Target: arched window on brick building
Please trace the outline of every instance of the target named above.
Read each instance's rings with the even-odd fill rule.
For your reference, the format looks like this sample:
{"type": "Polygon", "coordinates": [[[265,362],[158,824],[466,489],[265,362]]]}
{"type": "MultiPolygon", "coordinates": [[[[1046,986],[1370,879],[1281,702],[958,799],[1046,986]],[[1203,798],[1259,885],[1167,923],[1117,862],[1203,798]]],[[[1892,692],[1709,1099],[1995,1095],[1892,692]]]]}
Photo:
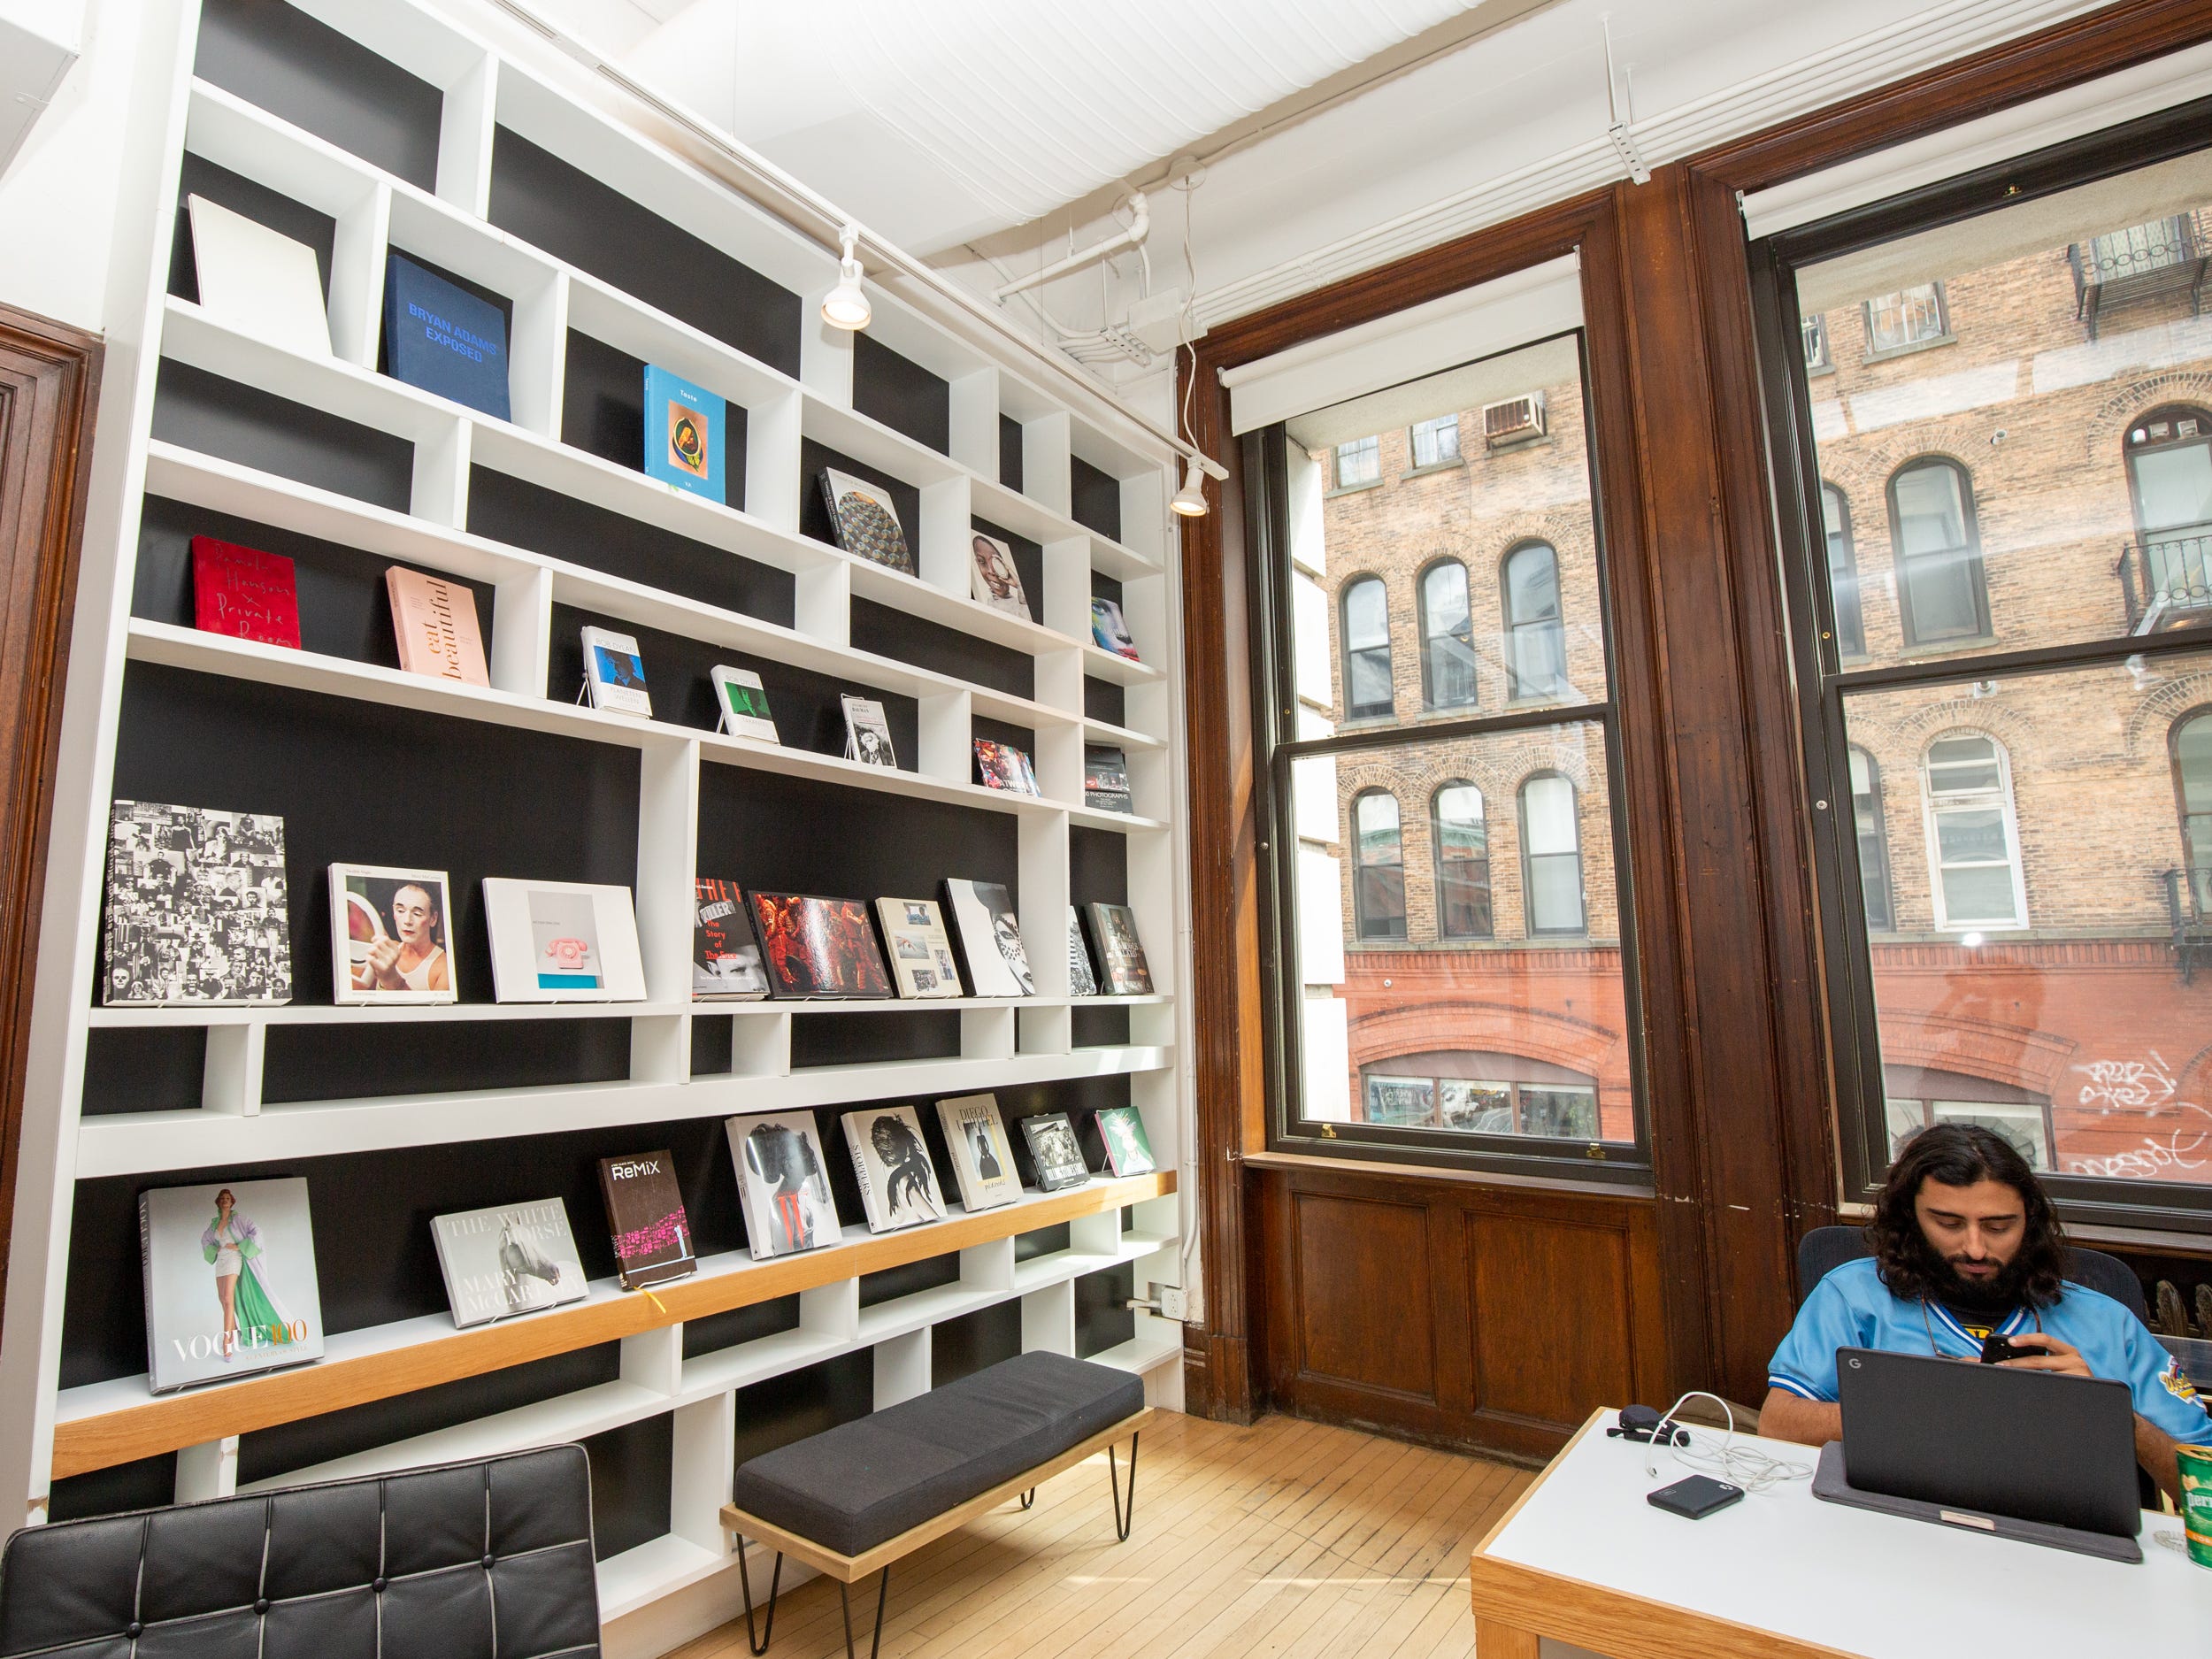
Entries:
{"type": "Polygon", "coordinates": [[[1363,576],[1346,585],[1341,600],[1344,698],[1347,719],[1388,717],[1394,707],[1386,588],[1380,577],[1363,576]]]}
{"type": "Polygon", "coordinates": [[[2197,918],[2212,921],[2212,704],[2185,715],[2172,728],[2171,749],[2185,857],[2184,879],[2197,918]]]}
{"type": "Polygon", "coordinates": [[[1562,616],[1556,552],[1548,542],[1532,541],[1509,550],[1501,565],[1501,574],[1509,696],[1515,700],[1557,697],[1566,690],[1565,641],[1562,616]]]}
{"type": "Polygon", "coordinates": [[[1466,570],[1458,560],[1447,558],[1432,563],[1420,575],[1418,591],[1425,706],[1432,709],[1471,707],[1477,703],[1477,661],[1471,641],[1471,621],[1466,570]]]}
{"type": "Polygon", "coordinates": [[[1909,462],[1891,477],[1888,490],[1891,529],[1904,639],[1908,648],[1978,639],[1990,634],[1991,624],[1971,480],[1964,467],[1947,457],[1929,456],[1909,462]]]}
{"type": "Polygon", "coordinates": [[[1864,656],[1866,649],[1860,588],[1848,504],[1840,488],[1824,482],[1821,492],[1830,588],[1838,653],[1845,657],[1864,656]]]}
{"type": "Polygon", "coordinates": [[[1924,760],[1924,803],[1936,926],[1947,931],[2017,928],[2026,926],[2026,909],[2008,751],[1994,738],[1979,732],[1953,732],[1931,741],[1924,760]]]}
{"type": "Polygon", "coordinates": [[[2212,608],[2212,414],[2200,408],[2174,406],[2154,410],[2131,424],[2124,442],[2139,540],[2130,553],[2135,564],[2131,625],[2148,615],[2153,628],[2178,621],[2202,621],[2212,608]]]}
{"type": "Polygon", "coordinates": [[[1485,939],[1494,935],[1492,890],[1484,797],[1478,786],[1456,780],[1440,787],[1432,797],[1432,835],[1436,867],[1437,923],[1440,939],[1485,939]]]}
{"type": "Polygon", "coordinates": [[[1525,930],[1531,935],[1579,934],[1586,931],[1577,790],[1567,778],[1555,772],[1534,773],[1524,781],[1518,793],[1525,930]]]}
{"type": "Polygon", "coordinates": [[[1407,935],[1406,894],[1399,803],[1394,795],[1385,790],[1370,790],[1356,795],[1351,804],[1354,869],[1354,895],[1357,935],[1360,940],[1403,940],[1407,935]]]}
{"type": "Polygon", "coordinates": [[[1870,930],[1887,932],[1895,928],[1894,910],[1891,888],[1882,781],[1878,764],[1866,749],[1853,744],[1848,754],[1853,810],[1864,912],[1870,930]]]}

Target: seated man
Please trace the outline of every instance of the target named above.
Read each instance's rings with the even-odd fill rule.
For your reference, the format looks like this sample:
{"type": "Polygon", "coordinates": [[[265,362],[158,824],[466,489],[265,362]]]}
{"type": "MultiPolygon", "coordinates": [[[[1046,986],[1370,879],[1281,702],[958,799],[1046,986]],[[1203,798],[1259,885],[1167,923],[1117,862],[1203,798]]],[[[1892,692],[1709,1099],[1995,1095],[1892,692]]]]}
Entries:
{"type": "Polygon", "coordinates": [[[2062,1279],[2063,1239],[2055,1210],[2027,1164],[2007,1141],[1980,1126],[1941,1123],[1917,1133],[1899,1154],[1867,1231],[1875,1255],[1839,1265],[1813,1289],[1770,1363],[1770,1391],[1762,1411],[1761,1432],[1815,1446],[1842,1438],[1835,1352],[1848,1346],[1978,1360],[1989,1333],[2039,1353],[2003,1363],[2011,1366],[2126,1381],[2134,1397],[2137,1460],[2170,1494],[2178,1498],[2176,1442],[2212,1445],[2212,1422],[2177,1363],[2141,1322],[2110,1297],[2062,1279]]]}

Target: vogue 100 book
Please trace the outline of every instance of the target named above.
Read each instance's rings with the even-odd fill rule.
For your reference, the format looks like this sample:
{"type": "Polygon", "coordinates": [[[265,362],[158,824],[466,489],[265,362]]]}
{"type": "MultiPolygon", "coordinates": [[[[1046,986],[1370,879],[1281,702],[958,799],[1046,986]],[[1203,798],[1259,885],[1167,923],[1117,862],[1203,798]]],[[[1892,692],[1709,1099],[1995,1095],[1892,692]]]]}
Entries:
{"type": "Polygon", "coordinates": [[[726,401],[720,396],[654,365],[644,367],[644,471],[648,476],[718,503],[726,503],[727,485],[724,464],[726,401]]]}
{"type": "Polygon", "coordinates": [[[861,1189],[871,1233],[887,1233],[943,1219],[945,1210],[918,1117],[912,1106],[867,1108],[845,1113],[841,1122],[861,1189]]]}
{"type": "Polygon", "coordinates": [[[766,963],[772,994],[779,999],[850,998],[890,998],[893,993],[865,904],[862,901],[757,892],[749,895],[754,921],[766,963]]]}
{"type": "Polygon", "coordinates": [[[388,254],[383,334],[388,371],[395,379],[503,420],[510,419],[507,327],[502,308],[395,251],[388,254]]]}
{"type": "Polygon", "coordinates": [[[1021,1185],[995,1095],[985,1094],[941,1100],[937,1104],[964,1208],[972,1212],[1011,1202],[1019,1197],[1021,1185]]]}
{"type": "Polygon", "coordinates": [[[288,1002],[292,995],[283,819],[278,817],[119,800],[112,807],[106,876],[106,933],[102,989],[104,1004],[152,1006],[288,1002]]]}
{"type": "Polygon", "coordinates": [[[735,884],[720,879],[696,878],[694,937],[693,995],[695,999],[753,1000],[768,995],[769,987],[761,955],[741,893],[735,884]]]}
{"type": "Polygon", "coordinates": [[[488,673],[472,590],[463,584],[395,565],[387,570],[386,580],[401,666],[406,672],[480,686],[488,686],[488,673]]]}
{"type": "Polygon", "coordinates": [[[562,1199],[553,1198],[435,1217],[431,1224],[455,1325],[462,1328],[584,1299],[588,1290],[562,1199]]]}
{"type": "Polygon", "coordinates": [[[250,641],[299,649],[301,641],[295,567],[292,559],[206,536],[193,536],[190,542],[194,589],[195,625],[200,630],[250,641]]]}
{"type": "Polygon", "coordinates": [[[601,1159],[597,1167],[622,1288],[636,1289],[688,1276],[697,1270],[694,1242],[670,1152],[663,1151],[601,1159]]]}
{"type": "Polygon", "coordinates": [[[307,1184],[300,1178],[149,1189],[139,1197],[150,1383],[156,1394],[320,1359],[325,1342],[307,1184]]]}
{"type": "Polygon", "coordinates": [[[764,1260],[841,1241],[841,1233],[828,1182],[819,1133],[810,1111],[734,1117],[725,1122],[742,1196],[749,1249],[754,1258],[764,1260]]]}

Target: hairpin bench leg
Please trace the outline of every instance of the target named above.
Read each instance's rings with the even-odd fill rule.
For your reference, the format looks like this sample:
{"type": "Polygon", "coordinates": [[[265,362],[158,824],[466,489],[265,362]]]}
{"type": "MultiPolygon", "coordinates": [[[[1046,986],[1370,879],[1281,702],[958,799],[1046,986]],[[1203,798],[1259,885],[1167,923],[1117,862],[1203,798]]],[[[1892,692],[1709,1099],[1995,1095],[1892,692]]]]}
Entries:
{"type": "Polygon", "coordinates": [[[1032,1487],[1023,1494],[1020,1500],[1019,1506],[1022,1510],[1026,1511],[1033,1507],[1035,1497],[1035,1488],[1032,1487]]]}
{"type": "Polygon", "coordinates": [[[1139,1435],[1133,1432],[1129,1466],[1130,1479],[1125,1509],[1122,1501],[1112,1446],[1107,1447],[1110,1470],[1110,1479],[1113,1484],[1113,1502],[1118,1541],[1126,1541],[1133,1521],[1136,1471],[1139,1435]]]}
{"type": "MultiPolygon", "coordinates": [[[[878,1659],[887,1592],[889,1569],[887,1563],[880,1571],[878,1609],[871,1650],[871,1659],[878,1659]]],[[[840,1591],[847,1659],[855,1659],[850,1618],[849,1586],[841,1581],[840,1591]]]]}
{"type": "Polygon", "coordinates": [[[778,1550],[772,1577],[772,1586],[765,1613],[764,1627],[756,1635],[754,1625],[754,1609],[743,1539],[738,1539],[741,1585],[745,1599],[749,1646],[756,1659],[764,1655],[772,1638],[772,1626],[778,1595],[783,1552],[778,1550]]]}

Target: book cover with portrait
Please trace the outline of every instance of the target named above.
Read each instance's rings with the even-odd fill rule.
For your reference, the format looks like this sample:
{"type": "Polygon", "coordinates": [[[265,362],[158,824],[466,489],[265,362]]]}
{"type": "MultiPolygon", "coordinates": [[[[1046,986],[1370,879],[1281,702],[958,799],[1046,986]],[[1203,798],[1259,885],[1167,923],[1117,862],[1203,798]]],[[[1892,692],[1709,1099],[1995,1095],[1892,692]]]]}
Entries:
{"type": "Polygon", "coordinates": [[[1000,539],[977,532],[972,534],[972,598],[992,608],[1028,621],[1032,619],[1026,595],[1010,544],[1000,539]]]}
{"type": "Polygon", "coordinates": [[[1094,902],[1086,906],[1085,914],[1098,961],[1102,989],[1106,995],[1152,995],[1154,987],[1145,954],[1138,937],[1133,912],[1125,905],[1094,902]]]}
{"type": "Polygon", "coordinates": [[[301,1178],[285,1178],[148,1189],[139,1195],[150,1385],[156,1394],[321,1359],[325,1339],[307,1183],[301,1178]]]}
{"type": "Polygon", "coordinates": [[[455,1325],[460,1328],[583,1300],[588,1289],[563,1200],[557,1196],[534,1202],[487,1208],[433,1217],[432,1229],[455,1325]]]}
{"type": "Polygon", "coordinates": [[[946,1138],[963,1206],[971,1212],[1013,1202],[1020,1196],[1021,1185],[997,1102],[993,1094],[983,1094],[941,1100],[936,1103],[941,1125],[946,1138]]]}
{"type": "Polygon", "coordinates": [[[841,1231],[829,1185],[819,1130],[811,1111],[735,1116],[725,1124],[740,1185],[749,1250],[755,1260],[765,1260],[841,1241],[841,1231]]]}
{"type": "Polygon", "coordinates": [[[726,399],[661,367],[649,364],[644,369],[644,472],[650,478],[717,503],[726,503],[727,481],[725,467],[726,399]]]}
{"type": "Polygon", "coordinates": [[[912,1106],[866,1108],[845,1113],[841,1121],[863,1196],[870,1232],[889,1233],[943,1219],[945,1208],[918,1118],[912,1106]]]}
{"type": "Polygon", "coordinates": [[[1076,998],[1100,995],[1100,988],[1085,939],[1076,907],[1069,905],[1067,914],[1070,976],[1069,994],[1076,998]]]}
{"type": "Polygon", "coordinates": [[[652,709],[643,664],[634,637],[588,625],[580,629],[586,684],[594,709],[649,718],[652,709]]]}
{"type": "Polygon", "coordinates": [[[916,573],[913,556],[891,495],[885,489],[844,472],[826,468],[820,472],[820,484],[838,546],[846,552],[910,576],[916,573]]]}
{"type": "Polygon", "coordinates": [[[749,895],[752,917],[766,964],[772,995],[779,999],[889,999],[894,994],[866,905],[860,900],[756,892],[749,895]]]}
{"type": "Polygon", "coordinates": [[[119,799],[112,804],[107,857],[102,1001],[106,1006],[160,1006],[288,1003],[293,995],[282,818],[119,799]]]}
{"type": "Polygon", "coordinates": [[[866,764],[897,770],[898,764],[883,705],[879,701],[841,693],[841,703],[847,727],[845,758],[866,764]]]}
{"type": "Polygon", "coordinates": [[[1054,1112],[1025,1117],[1019,1120],[1036,1186],[1040,1191],[1053,1192],[1086,1184],[1091,1177],[1074,1130],[1066,1113],[1054,1112]]]}
{"type": "Polygon", "coordinates": [[[451,951],[449,887],[446,872],[334,864],[328,868],[334,1002],[342,1004],[452,1002],[457,1001],[457,984],[451,951]]]}
{"type": "Polygon", "coordinates": [[[950,940],[939,906],[933,901],[883,897],[874,905],[900,997],[913,999],[957,998],[964,989],[950,940]]]}
{"type": "Polygon", "coordinates": [[[695,878],[692,993],[695,1000],[756,1000],[767,996],[770,988],[761,952],[741,893],[737,884],[717,878],[695,878]]]}
{"type": "Polygon", "coordinates": [[[978,997],[1034,995],[1036,987],[1009,890],[1003,884],[949,878],[944,884],[947,912],[965,966],[972,994],[978,997]]]}
{"type": "Polygon", "coordinates": [[[670,1151],[664,1150],[600,1159],[598,1171],[620,1285],[627,1291],[689,1276],[696,1271],[695,1243],[670,1151]]]}
{"type": "Polygon", "coordinates": [[[1092,628],[1095,642],[1101,649],[1133,662],[1141,659],[1119,604],[1111,599],[1094,596],[1091,602],[1092,628]]]}
{"type": "Polygon", "coordinates": [[[1132,1105],[1101,1108],[1094,1115],[1094,1124],[1102,1142],[1107,1166],[1117,1179],[1154,1172],[1157,1166],[1139,1110],[1132,1105]]]}

